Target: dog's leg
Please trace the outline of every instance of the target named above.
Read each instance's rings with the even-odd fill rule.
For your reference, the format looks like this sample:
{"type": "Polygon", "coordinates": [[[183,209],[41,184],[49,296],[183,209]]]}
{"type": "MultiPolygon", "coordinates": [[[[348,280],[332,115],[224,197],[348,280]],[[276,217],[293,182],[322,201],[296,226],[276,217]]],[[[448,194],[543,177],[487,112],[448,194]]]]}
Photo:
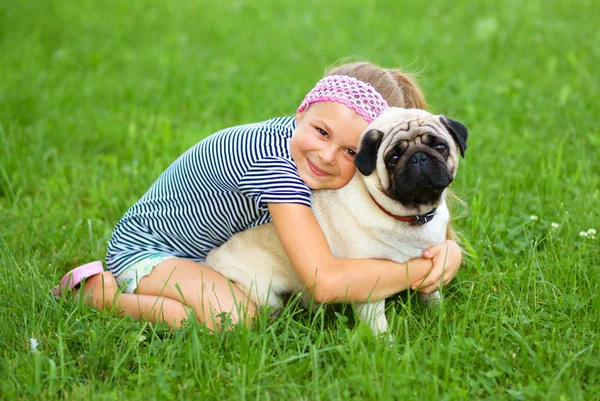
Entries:
{"type": "Polygon", "coordinates": [[[421,304],[427,306],[434,306],[439,304],[440,302],[440,294],[439,290],[436,291],[430,294],[418,293],[418,299],[421,304]]]}
{"type": "Polygon", "coordinates": [[[385,315],[385,300],[380,300],[380,301],[372,303],[357,304],[356,306],[359,316],[361,320],[367,322],[372,331],[374,335],[378,335],[387,331],[388,329],[388,324],[387,319],[385,315]]]}

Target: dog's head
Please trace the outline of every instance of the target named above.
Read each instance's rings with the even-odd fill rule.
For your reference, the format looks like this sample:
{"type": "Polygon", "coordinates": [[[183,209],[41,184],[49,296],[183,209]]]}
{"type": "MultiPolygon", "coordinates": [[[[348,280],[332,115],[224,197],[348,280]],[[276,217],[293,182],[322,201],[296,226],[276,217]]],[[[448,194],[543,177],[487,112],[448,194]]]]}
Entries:
{"type": "Polygon", "coordinates": [[[419,214],[424,213],[439,205],[447,187],[454,179],[458,165],[459,154],[464,157],[468,132],[464,125],[441,115],[437,116],[423,110],[392,108],[383,113],[366,128],[361,137],[355,162],[371,195],[388,210],[408,214],[419,214]]]}

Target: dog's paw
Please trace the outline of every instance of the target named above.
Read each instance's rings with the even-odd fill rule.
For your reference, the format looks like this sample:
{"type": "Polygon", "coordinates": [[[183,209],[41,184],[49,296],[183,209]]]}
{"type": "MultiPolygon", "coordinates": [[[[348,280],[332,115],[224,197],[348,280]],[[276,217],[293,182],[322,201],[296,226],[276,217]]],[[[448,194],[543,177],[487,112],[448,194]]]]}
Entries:
{"type": "Polygon", "coordinates": [[[430,307],[439,305],[441,299],[441,295],[439,291],[439,290],[430,294],[418,293],[418,299],[421,304],[425,306],[430,307]]]}
{"type": "Polygon", "coordinates": [[[395,336],[391,333],[388,332],[381,335],[380,337],[382,341],[388,347],[392,349],[396,342],[396,340],[395,336]]]}

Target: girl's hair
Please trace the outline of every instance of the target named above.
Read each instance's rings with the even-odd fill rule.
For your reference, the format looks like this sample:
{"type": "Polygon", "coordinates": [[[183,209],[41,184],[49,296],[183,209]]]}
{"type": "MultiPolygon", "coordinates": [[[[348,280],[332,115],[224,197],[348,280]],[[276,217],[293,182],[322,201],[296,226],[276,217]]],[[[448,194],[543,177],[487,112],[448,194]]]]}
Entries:
{"type": "Polygon", "coordinates": [[[353,62],[329,69],[325,75],[344,75],[353,77],[361,81],[371,84],[383,97],[388,103],[390,107],[415,108],[427,110],[427,104],[424,96],[421,90],[412,76],[397,69],[387,69],[374,65],[369,62],[353,62]]]}

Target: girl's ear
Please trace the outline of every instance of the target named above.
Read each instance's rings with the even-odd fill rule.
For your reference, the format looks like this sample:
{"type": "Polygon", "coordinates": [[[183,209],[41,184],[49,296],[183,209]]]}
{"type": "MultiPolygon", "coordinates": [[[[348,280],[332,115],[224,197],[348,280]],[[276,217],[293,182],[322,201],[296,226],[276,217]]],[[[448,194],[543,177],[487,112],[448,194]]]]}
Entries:
{"type": "Polygon", "coordinates": [[[359,146],[359,150],[355,158],[354,162],[360,173],[366,176],[370,175],[374,171],[376,167],[378,150],[380,146],[383,136],[383,132],[375,129],[372,129],[365,133],[360,142],[359,146]]]}

